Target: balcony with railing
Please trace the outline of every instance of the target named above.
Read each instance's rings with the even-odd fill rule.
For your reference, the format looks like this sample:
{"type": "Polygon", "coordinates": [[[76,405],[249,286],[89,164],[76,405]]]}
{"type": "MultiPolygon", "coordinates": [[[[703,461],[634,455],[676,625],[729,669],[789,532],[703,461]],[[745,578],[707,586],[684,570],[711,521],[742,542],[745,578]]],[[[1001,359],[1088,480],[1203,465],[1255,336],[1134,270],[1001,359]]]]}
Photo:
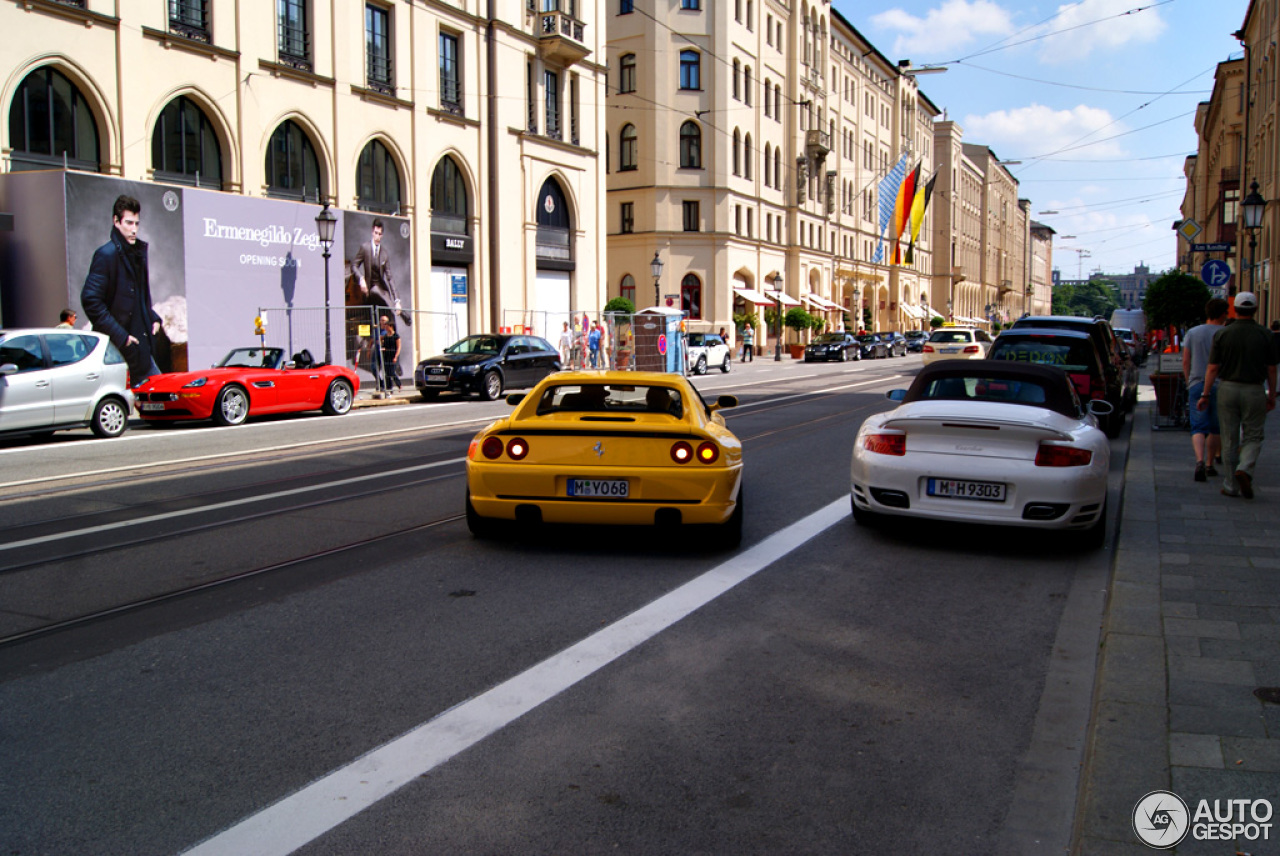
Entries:
{"type": "Polygon", "coordinates": [[[395,88],[391,61],[388,56],[375,53],[370,53],[367,58],[367,86],[370,90],[391,96],[395,96],[395,88]]]}
{"type": "Polygon", "coordinates": [[[540,50],[544,57],[567,66],[580,61],[591,53],[585,42],[585,24],[571,15],[558,9],[552,9],[538,12],[538,31],[540,50]]]}
{"type": "Polygon", "coordinates": [[[314,72],[313,63],[310,52],[310,37],[305,27],[291,22],[281,16],[278,27],[278,60],[280,64],[308,72],[314,72]]]}
{"type": "Polygon", "coordinates": [[[817,130],[807,130],[805,140],[806,152],[810,158],[817,160],[823,159],[830,151],[830,136],[828,132],[817,130]]]}

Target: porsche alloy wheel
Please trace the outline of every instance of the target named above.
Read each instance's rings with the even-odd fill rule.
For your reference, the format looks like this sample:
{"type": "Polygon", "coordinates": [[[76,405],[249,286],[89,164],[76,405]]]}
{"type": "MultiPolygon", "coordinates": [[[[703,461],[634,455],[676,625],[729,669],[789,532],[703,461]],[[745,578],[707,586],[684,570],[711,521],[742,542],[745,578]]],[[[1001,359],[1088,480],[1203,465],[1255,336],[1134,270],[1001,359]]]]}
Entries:
{"type": "Polygon", "coordinates": [[[216,424],[225,426],[242,424],[246,420],[249,410],[249,400],[247,392],[241,387],[232,385],[224,388],[219,394],[215,402],[213,413],[213,419],[216,424]]]}
{"type": "Polygon", "coordinates": [[[344,379],[335,379],[330,385],[327,391],[323,408],[323,412],[328,415],[343,415],[351,410],[353,403],[353,393],[351,385],[344,379]]]}
{"type": "Polygon", "coordinates": [[[503,389],[503,384],[502,379],[496,371],[491,370],[486,373],[482,379],[481,392],[481,396],[489,401],[495,401],[501,396],[503,389]]]}
{"type": "Polygon", "coordinates": [[[93,432],[96,436],[103,438],[112,438],[120,436],[126,430],[128,422],[128,412],[127,407],[123,401],[114,397],[108,397],[100,401],[95,408],[90,425],[93,432]]]}

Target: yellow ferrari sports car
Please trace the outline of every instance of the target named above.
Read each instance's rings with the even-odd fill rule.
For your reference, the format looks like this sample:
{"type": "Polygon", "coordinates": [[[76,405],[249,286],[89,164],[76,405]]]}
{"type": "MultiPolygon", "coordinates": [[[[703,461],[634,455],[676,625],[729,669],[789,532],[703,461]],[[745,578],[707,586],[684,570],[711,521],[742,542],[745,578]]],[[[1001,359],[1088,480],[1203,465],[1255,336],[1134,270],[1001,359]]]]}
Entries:
{"type": "Polygon", "coordinates": [[[738,405],[735,396],[721,396],[710,405],[683,376],[664,373],[601,371],[578,371],[550,374],[528,393],[507,396],[515,411],[485,427],[470,443],[466,468],[466,519],[476,537],[490,536],[503,521],[675,527],[684,524],[717,524],[721,546],[734,547],[740,543],[743,523],[742,444],[726,427],[719,410],[738,405]]]}

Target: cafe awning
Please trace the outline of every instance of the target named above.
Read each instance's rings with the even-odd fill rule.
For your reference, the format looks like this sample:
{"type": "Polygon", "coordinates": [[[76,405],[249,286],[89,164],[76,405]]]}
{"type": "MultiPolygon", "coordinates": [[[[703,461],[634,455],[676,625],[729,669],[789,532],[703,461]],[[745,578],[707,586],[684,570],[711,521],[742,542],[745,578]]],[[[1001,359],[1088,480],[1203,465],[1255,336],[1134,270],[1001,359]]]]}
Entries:
{"type": "Polygon", "coordinates": [[[770,304],[774,303],[774,299],[758,291],[748,287],[734,287],[733,290],[735,294],[754,304],[770,304]]]}
{"type": "Polygon", "coordinates": [[[784,293],[776,291],[768,291],[763,293],[769,303],[779,302],[785,306],[801,306],[800,301],[795,299],[784,293]]]}

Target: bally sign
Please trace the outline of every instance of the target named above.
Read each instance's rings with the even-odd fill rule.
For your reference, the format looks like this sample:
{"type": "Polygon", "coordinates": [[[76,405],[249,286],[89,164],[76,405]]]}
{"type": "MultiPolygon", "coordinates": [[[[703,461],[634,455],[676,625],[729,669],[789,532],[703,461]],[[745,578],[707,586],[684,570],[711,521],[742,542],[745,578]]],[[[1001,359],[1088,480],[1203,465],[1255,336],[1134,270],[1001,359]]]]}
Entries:
{"type": "Polygon", "coordinates": [[[438,264],[468,265],[473,262],[474,258],[473,240],[471,236],[439,233],[433,233],[431,237],[432,245],[432,262],[438,264]]]}

